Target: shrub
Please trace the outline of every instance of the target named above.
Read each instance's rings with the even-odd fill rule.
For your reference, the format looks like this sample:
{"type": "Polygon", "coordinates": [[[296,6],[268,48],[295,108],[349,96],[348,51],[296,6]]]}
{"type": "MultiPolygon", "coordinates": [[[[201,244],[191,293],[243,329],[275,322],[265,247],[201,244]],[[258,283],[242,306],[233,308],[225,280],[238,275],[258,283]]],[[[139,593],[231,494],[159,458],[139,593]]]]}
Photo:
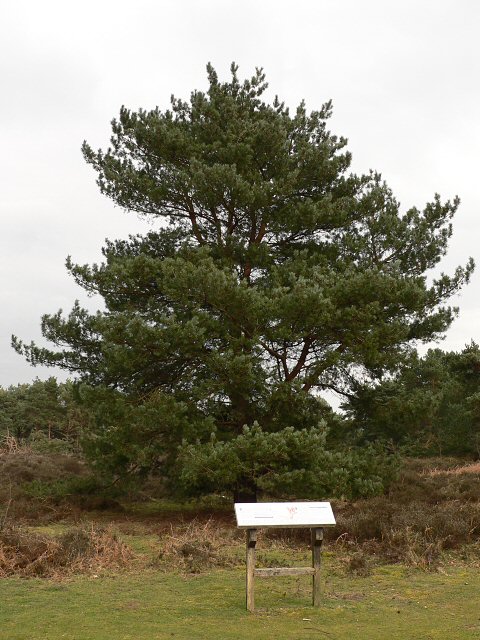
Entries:
{"type": "Polygon", "coordinates": [[[383,492],[396,475],[398,460],[379,445],[333,449],[328,448],[326,442],[327,430],[322,427],[314,429],[302,429],[286,428],[278,432],[266,432],[256,423],[250,427],[245,426],[241,434],[232,440],[220,441],[213,437],[208,444],[184,445],[179,458],[182,470],[180,480],[189,492],[208,492],[227,489],[235,492],[243,486],[247,486],[271,496],[286,498],[300,494],[306,498],[347,497],[351,498],[374,495],[383,492]]]}
{"type": "Polygon", "coordinates": [[[29,445],[32,451],[43,454],[68,454],[74,452],[74,444],[65,439],[57,438],[49,438],[47,434],[42,431],[36,430],[30,434],[26,444],[29,445]]]}
{"type": "Polygon", "coordinates": [[[232,546],[240,540],[241,534],[234,530],[221,527],[211,519],[204,522],[195,519],[187,524],[172,528],[161,536],[161,550],[153,562],[153,566],[167,570],[173,569],[188,573],[198,573],[206,569],[238,565],[243,562],[243,548],[241,555],[232,551],[232,546]]]}
{"type": "Polygon", "coordinates": [[[453,469],[463,470],[454,472],[450,469],[432,469],[422,470],[419,464],[411,464],[402,474],[398,482],[391,487],[389,494],[338,506],[336,510],[337,526],[334,531],[327,531],[327,537],[335,536],[337,548],[342,548],[349,553],[368,553],[379,561],[400,562],[424,568],[436,568],[444,551],[455,550],[480,542],[480,479],[477,474],[471,472],[472,466],[459,467],[457,463],[453,469]]]}
{"type": "Polygon", "coordinates": [[[52,577],[57,578],[76,573],[97,572],[103,569],[116,569],[128,566],[134,556],[130,548],[119,540],[111,528],[82,527],[74,528],[55,538],[39,534],[17,526],[11,526],[0,530],[0,577],[14,576],[29,577],[52,577]]]}

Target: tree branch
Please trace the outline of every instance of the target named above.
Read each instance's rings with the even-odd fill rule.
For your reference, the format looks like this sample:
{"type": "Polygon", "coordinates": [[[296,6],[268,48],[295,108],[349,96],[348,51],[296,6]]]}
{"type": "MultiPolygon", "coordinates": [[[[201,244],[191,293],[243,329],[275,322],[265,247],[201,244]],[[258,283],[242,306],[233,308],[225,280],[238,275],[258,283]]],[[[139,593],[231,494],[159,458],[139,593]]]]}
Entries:
{"type": "Polygon", "coordinates": [[[304,345],[301,352],[300,356],[295,366],[290,372],[286,378],[286,381],[290,381],[296,378],[304,367],[307,358],[309,353],[310,348],[314,341],[314,337],[307,337],[304,341],[304,345]]]}

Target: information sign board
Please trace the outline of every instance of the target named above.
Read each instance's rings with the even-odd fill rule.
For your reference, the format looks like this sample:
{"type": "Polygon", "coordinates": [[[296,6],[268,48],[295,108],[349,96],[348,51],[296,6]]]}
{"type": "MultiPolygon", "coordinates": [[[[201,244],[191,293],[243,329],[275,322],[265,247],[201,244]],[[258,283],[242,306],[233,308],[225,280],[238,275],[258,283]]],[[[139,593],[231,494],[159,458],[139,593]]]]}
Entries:
{"type": "Polygon", "coordinates": [[[235,503],[235,511],[238,528],[246,529],[267,528],[308,528],[334,526],[336,523],[330,502],[276,502],[274,503],[235,503]]]}

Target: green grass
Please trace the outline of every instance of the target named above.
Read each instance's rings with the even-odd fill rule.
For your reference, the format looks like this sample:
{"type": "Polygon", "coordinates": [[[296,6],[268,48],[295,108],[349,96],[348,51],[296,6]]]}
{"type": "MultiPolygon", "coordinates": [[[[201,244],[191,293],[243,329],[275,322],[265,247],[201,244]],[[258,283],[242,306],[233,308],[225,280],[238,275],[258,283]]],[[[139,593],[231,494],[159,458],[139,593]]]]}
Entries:
{"type": "Polygon", "coordinates": [[[354,578],[327,572],[322,607],[315,610],[310,606],[310,582],[308,578],[276,578],[256,581],[256,613],[250,614],[244,610],[244,572],[240,569],[217,570],[193,578],[147,570],[141,573],[79,578],[66,582],[39,580],[4,579],[0,581],[0,640],[158,640],[168,638],[254,640],[320,638],[335,640],[374,640],[445,639],[460,640],[480,637],[480,615],[478,607],[480,576],[476,569],[452,567],[444,574],[407,570],[399,566],[380,567],[368,578],[354,578]]]}

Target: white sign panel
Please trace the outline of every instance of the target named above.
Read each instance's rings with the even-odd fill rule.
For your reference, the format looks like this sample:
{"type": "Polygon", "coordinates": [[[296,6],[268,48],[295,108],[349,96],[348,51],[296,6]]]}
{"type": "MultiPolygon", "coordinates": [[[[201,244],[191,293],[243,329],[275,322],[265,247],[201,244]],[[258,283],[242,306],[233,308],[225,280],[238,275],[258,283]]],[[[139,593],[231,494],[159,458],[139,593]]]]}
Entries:
{"type": "Polygon", "coordinates": [[[332,526],[336,524],[330,502],[276,502],[274,503],[235,503],[235,511],[238,528],[263,528],[267,527],[284,528],[302,528],[332,526]]]}

